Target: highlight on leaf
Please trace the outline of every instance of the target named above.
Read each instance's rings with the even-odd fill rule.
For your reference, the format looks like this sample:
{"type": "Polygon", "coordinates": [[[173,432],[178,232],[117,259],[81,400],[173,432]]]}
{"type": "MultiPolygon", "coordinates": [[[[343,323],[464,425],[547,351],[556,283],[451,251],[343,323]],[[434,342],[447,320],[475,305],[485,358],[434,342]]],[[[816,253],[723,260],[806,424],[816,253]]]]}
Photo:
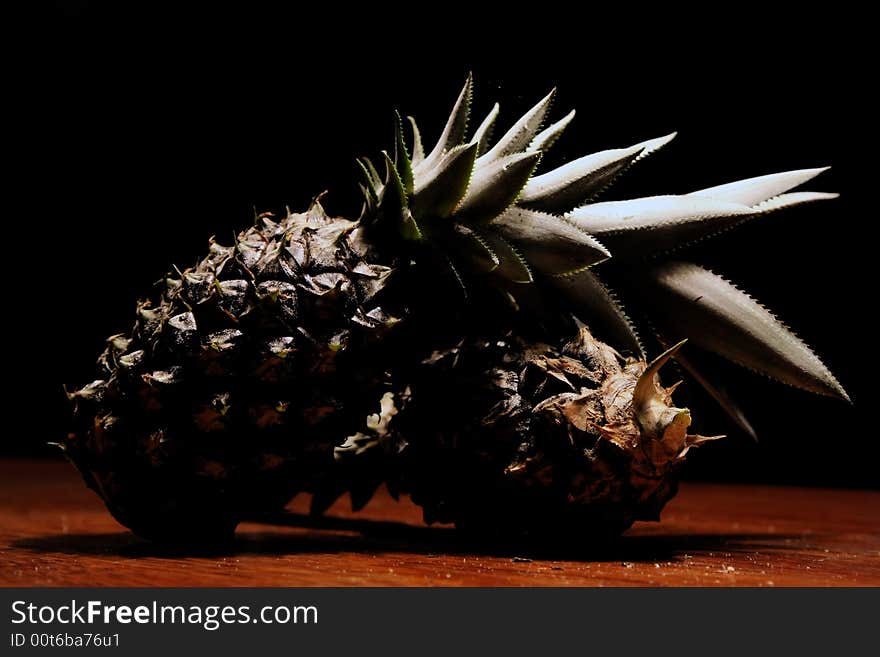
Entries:
{"type": "Polygon", "coordinates": [[[667,336],[687,338],[695,344],[755,371],[796,387],[820,394],[838,397],[849,401],[848,395],[828,369],[807,345],[759,303],[719,276],[697,265],[684,262],[668,262],[652,267],[645,281],[651,291],[644,296],[655,311],[654,316],[667,336]]]}

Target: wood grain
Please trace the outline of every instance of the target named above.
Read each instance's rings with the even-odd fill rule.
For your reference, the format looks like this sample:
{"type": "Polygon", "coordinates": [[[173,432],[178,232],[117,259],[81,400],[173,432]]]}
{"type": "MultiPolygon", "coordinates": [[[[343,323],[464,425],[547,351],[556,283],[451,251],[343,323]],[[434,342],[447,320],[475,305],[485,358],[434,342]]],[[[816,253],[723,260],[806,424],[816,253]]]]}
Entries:
{"type": "Polygon", "coordinates": [[[169,553],[136,538],[116,523],[68,464],[51,462],[1,461],[0,472],[0,584],[19,586],[536,586],[820,586],[880,585],[880,492],[688,483],[665,510],[662,523],[639,523],[618,541],[599,547],[540,553],[513,548],[466,545],[447,527],[423,527],[419,509],[381,494],[355,517],[342,500],[330,510],[331,517],[314,527],[302,513],[306,500],[296,500],[283,524],[243,524],[233,547],[218,555],[169,553]]]}

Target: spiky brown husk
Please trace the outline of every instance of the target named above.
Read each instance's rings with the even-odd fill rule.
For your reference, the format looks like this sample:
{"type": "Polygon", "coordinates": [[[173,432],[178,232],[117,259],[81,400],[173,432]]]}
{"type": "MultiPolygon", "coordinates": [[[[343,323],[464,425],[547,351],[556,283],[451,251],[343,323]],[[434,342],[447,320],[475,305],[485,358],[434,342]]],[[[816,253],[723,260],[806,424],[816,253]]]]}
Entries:
{"type": "Polygon", "coordinates": [[[131,334],[112,336],[99,362],[102,377],[70,396],[75,404],[75,429],[62,447],[119,521],[144,537],[176,540],[210,540],[229,535],[243,515],[283,505],[297,490],[309,490],[333,464],[332,447],[344,436],[359,430],[374,407],[386,372],[370,360],[382,354],[368,347],[399,321],[379,302],[393,269],[367,260],[358,222],[330,218],[316,202],[305,214],[290,214],[278,223],[265,214],[229,248],[212,243],[209,255],[194,268],[169,276],[166,290],[157,303],[141,302],[131,334]]]}
{"type": "Polygon", "coordinates": [[[401,405],[385,450],[397,461],[395,485],[423,507],[426,522],[453,522],[465,531],[495,535],[526,534],[539,537],[619,533],[637,520],[657,520],[664,504],[676,493],[676,473],[689,448],[704,439],[687,433],[689,411],[671,406],[671,390],[660,385],[655,374],[659,364],[624,358],[582,328],[572,340],[553,346],[510,334],[497,339],[466,339],[430,355],[413,374],[405,394],[398,396],[401,405]]]}

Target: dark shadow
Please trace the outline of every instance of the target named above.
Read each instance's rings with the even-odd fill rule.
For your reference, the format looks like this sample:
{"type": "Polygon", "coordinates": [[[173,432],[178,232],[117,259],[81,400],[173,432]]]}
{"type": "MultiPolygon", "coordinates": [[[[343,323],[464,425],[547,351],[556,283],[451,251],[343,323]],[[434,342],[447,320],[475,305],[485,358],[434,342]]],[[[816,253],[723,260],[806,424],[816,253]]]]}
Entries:
{"type": "Polygon", "coordinates": [[[12,541],[14,547],[32,552],[116,556],[128,558],[148,558],[215,557],[237,555],[278,555],[352,552],[371,554],[400,552],[433,556],[444,554],[507,557],[515,559],[590,561],[673,561],[710,552],[745,552],[790,550],[790,539],[821,538],[816,535],[756,534],[706,534],[626,535],[610,538],[550,543],[544,542],[477,539],[462,535],[450,527],[413,526],[400,522],[326,517],[318,518],[300,514],[286,513],[260,520],[268,525],[266,531],[242,533],[225,545],[171,547],[147,542],[128,533],[54,535],[12,541]],[[304,532],[293,533],[273,531],[270,525],[303,528],[304,532]]]}

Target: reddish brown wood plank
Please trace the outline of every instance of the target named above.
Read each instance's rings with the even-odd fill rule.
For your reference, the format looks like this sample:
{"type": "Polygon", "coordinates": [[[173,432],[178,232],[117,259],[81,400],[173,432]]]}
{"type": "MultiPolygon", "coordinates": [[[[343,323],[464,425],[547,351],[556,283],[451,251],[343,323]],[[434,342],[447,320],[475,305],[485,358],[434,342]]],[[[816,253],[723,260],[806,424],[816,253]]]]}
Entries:
{"type": "MultiPolygon", "coordinates": [[[[393,585],[508,586],[727,585],[746,586],[803,586],[880,585],[880,492],[688,483],[666,509],[662,523],[639,523],[620,541],[597,552],[527,555],[497,547],[476,549],[458,542],[451,529],[422,527],[419,510],[408,503],[396,503],[383,493],[356,517],[341,502],[331,509],[332,518],[324,528],[244,524],[232,552],[208,557],[166,553],[136,538],[117,524],[67,464],[18,461],[0,461],[0,585],[232,586],[393,585]]],[[[303,512],[305,500],[297,500],[292,509],[303,512]]]]}

